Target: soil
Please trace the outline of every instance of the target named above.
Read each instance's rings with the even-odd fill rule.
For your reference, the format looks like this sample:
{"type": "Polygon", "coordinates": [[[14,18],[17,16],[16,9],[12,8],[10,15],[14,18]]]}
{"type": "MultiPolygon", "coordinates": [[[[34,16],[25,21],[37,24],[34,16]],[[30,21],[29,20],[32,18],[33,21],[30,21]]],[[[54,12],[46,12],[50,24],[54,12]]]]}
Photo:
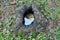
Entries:
{"type": "MultiPolygon", "coordinates": [[[[16,10],[15,10],[17,7],[16,7],[16,3],[17,1],[13,0],[12,3],[10,4],[10,1],[7,0],[3,1],[0,3],[0,11],[2,11],[2,13],[0,14],[0,22],[2,22],[3,26],[4,29],[6,25],[5,25],[5,19],[7,15],[6,15],[6,13],[9,13],[9,15],[13,16],[13,15],[16,15],[16,10]]],[[[45,27],[45,31],[47,31],[56,26],[59,26],[60,27],[60,19],[57,19],[57,20],[53,21],[49,19],[49,22],[48,21],[49,25],[45,27]]],[[[57,6],[56,6],[56,2],[57,0],[52,0],[51,2],[50,0],[47,0],[47,3],[49,3],[47,5],[50,8],[54,9],[54,11],[57,6]]],[[[22,22],[19,19],[18,22],[22,22]]],[[[22,27],[23,29],[25,29],[25,27],[22,27]]],[[[44,21],[46,21],[43,19],[44,21]]],[[[42,25],[44,24],[42,23],[42,25]]],[[[41,16],[43,16],[41,15],[41,16]]],[[[20,25],[21,26],[21,24],[20,25]]],[[[59,1],[59,0],[58,0],[59,1]]],[[[18,19],[18,18],[17,19],[18,19]]],[[[17,22],[17,21],[16,21],[17,22]]],[[[37,24],[38,24],[38,23],[37,24]]],[[[35,24],[34,24],[35,25],[35,24]]],[[[24,25],[23,26],[24,26],[24,25]]],[[[38,25],[39,26],[39,25],[38,25]]],[[[31,26],[32,27],[32,26],[31,26]]],[[[18,27],[19,28],[19,27],[18,27]]],[[[39,27],[38,27],[39,28],[39,27]]],[[[37,30],[37,29],[36,30],[37,30]]]]}

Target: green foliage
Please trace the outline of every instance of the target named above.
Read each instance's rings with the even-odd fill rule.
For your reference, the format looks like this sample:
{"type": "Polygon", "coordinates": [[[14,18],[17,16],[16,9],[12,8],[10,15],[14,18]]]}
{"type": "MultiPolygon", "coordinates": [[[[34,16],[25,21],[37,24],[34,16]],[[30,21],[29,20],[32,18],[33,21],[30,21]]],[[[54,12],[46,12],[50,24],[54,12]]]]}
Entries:
{"type": "Polygon", "coordinates": [[[35,3],[36,5],[40,6],[40,9],[43,14],[52,20],[55,21],[56,19],[60,19],[60,10],[59,12],[60,8],[60,1],[58,1],[57,0],[56,5],[58,5],[55,9],[51,8],[48,8],[47,4],[47,0],[36,0],[35,3]],[[58,17],[59,18],[57,18],[57,17],[58,17]]]}
{"type": "Polygon", "coordinates": [[[5,29],[1,32],[0,33],[0,40],[12,40],[12,38],[10,32],[6,29],[5,29]]]}
{"type": "MultiPolygon", "coordinates": [[[[31,33],[28,35],[24,35],[22,32],[22,30],[20,30],[17,32],[17,36],[15,33],[14,35],[10,34],[10,31],[6,29],[5,29],[1,32],[0,33],[0,40],[14,40],[12,39],[19,40],[37,40],[35,39],[40,40],[47,40],[49,36],[50,38],[51,36],[51,34],[47,34],[47,36],[45,32],[40,32],[37,36],[33,37],[33,33],[31,33]],[[21,36],[22,35],[24,36],[21,36]]],[[[54,36],[54,40],[60,40],[60,28],[58,27],[52,29],[53,31],[54,36]]]]}
{"type": "Polygon", "coordinates": [[[1,28],[3,24],[0,22],[0,28],[1,28]]]}
{"type": "Polygon", "coordinates": [[[54,36],[54,40],[60,40],[60,27],[58,26],[57,26],[52,29],[54,36]]]}
{"type": "Polygon", "coordinates": [[[20,5],[24,2],[22,0],[18,0],[17,3],[17,5],[20,5]]]}
{"type": "Polygon", "coordinates": [[[32,3],[32,0],[18,0],[17,3],[17,5],[22,5],[24,3],[32,3]]]}
{"type": "Polygon", "coordinates": [[[46,35],[46,33],[42,32],[39,34],[38,33],[37,40],[47,40],[46,35]]]}
{"type": "Polygon", "coordinates": [[[12,20],[16,18],[16,16],[15,15],[11,16],[10,15],[8,12],[6,15],[5,22],[6,26],[9,26],[7,27],[11,26],[14,20],[12,20]],[[9,16],[9,17],[8,18],[8,16],[9,16]]]}
{"type": "Polygon", "coordinates": [[[41,5],[39,6],[43,5],[46,5],[47,1],[45,0],[36,0],[35,3],[37,5],[41,5]]]}
{"type": "Polygon", "coordinates": [[[18,36],[22,36],[23,35],[23,31],[21,30],[19,30],[14,33],[18,36]]]}
{"type": "Polygon", "coordinates": [[[15,37],[15,40],[21,40],[21,38],[22,37],[19,36],[15,37]]]}
{"type": "Polygon", "coordinates": [[[50,19],[54,21],[55,19],[56,21],[56,16],[50,16],[50,19]]]}
{"type": "Polygon", "coordinates": [[[58,16],[56,17],[60,19],[60,10],[59,12],[60,8],[58,6],[55,10],[55,15],[58,16]]]}
{"type": "Polygon", "coordinates": [[[36,5],[40,5],[40,0],[36,0],[35,3],[36,5]]]}
{"type": "Polygon", "coordinates": [[[55,36],[56,35],[60,35],[60,30],[59,26],[58,26],[53,29],[54,31],[55,36]]]}

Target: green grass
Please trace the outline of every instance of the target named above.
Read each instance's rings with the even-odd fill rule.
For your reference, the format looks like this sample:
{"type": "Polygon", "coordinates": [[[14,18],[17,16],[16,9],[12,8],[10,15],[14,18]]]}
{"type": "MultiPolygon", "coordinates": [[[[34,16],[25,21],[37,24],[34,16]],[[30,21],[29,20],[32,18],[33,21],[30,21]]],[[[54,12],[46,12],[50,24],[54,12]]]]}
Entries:
{"type": "Polygon", "coordinates": [[[0,22],[0,28],[1,28],[3,24],[0,22]]]}
{"type": "Polygon", "coordinates": [[[53,36],[54,36],[54,40],[60,40],[60,27],[58,26],[54,27],[52,30],[51,28],[52,32],[53,36]]]}
{"type": "MultiPolygon", "coordinates": [[[[51,31],[53,31],[52,34],[50,33],[47,34],[46,32],[40,32],[40,33],[36,35],[36,32],[31,30],[31,33],[29,35],[25,35],[23,31],[21,30],[16,31],[14,34],[11,34],[10,29],[12,25],[12,29],[13,28],[15,24],[14,25],[14,21],[16,17],[16,15],[11,15],[8,13],[6,13],[5,23],[5,27],[7,27],[2,30],[0,30],[0,40],[46,40],[52,37],[55,39],[53,40],[60,40],[60,30],[59,26],[52,28],[51,31]]],[[[47,1],[45,0],[35,0],[37,1],[33,2],[41,8],[41,12],[51,20],[54,21],[56,21],[56,19],[60,19],[60,7],[59,9],[60,5],[60,2],[56,2],[57,8],[56,6],[55,10],[52,9],[47,7],[47,1]],[[53,14],[54,12],[54,16],[53,14]]],[[[18,0],[17,3],[17,5],[22,5],[24,3],[22,2],[28,3],[32,3],[32,0],[18,0]]],[[[2,29],[3,25],[1,21],[0,24],[0,29],[2,29]]],[[[27,29],[24,31],[28,32],[30,30],[27,29]]],[[[0,14],[1,16],[2,12],[0,9],[0,14]]]]}
{"type": "MultiPolygon", "coordinates": [[[[51,37],[52,34],[46,34],[45,32],[41,32],[34,38],[32,35],[32,34],[31,32],[29,36],[27,35],[20,36],[23,34],[22,30],[19,30],[17,33],[17,35],[15,34],[12,35],[9,30],[5,29],[1,32],[0,33],[0,40],[14,40],[12,39],[19,40],[36,40],[34,39],[41,40],[46,40],[50,37],[51,37]]],[[[54,35],[54,39],[56,40],[60,40],[60,31],[59,27],[56,27],[52,29],[54,35]]],[[[33,34],[33,35],[34,35],[35,34],[33,34]]]]}

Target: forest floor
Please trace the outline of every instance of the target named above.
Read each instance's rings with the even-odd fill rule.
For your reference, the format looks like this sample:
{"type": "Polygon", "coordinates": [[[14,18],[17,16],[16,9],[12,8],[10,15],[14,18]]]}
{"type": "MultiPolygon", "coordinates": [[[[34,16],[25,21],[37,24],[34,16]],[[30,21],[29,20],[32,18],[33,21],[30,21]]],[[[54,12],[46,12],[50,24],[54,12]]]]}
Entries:
{"type": "Polygon", "coordinates": [[[0,0],[0,40],[60,40],[60,0],[46,0],[48,1],[44,0],[35,0],[37,1],[33,0],[34,1],[30,0],[0,0]],[[14,29],[16,18],[16,11],[17,5],[21,5],[25,2],[26,3],[33,3],[39,7],[41,7],[41,10],[45,16],[49,19],[49,26],[46,27],[46,30],[48,30],[47,33],[43,32],[40,32],[40,33],[36,35],[35,32],[31,32],[31,34],[29,36],[24,34],[25,33],[21,30],[18,30],[18,32],[14,34],[13,33],[13,37],[11,33],[10,34],[10,30],[13,31],[14,29]]]}

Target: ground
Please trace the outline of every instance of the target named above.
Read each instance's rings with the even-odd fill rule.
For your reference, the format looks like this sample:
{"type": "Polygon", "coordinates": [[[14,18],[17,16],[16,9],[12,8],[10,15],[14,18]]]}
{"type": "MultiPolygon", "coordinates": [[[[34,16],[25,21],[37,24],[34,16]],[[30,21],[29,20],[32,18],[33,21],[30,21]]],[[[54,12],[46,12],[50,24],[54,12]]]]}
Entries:
{"type": "Polygon", "coordinates": [[[0,0],[0,40],[60,40],[60,0],[46,0],[48,1],[44,0],[35,0],[37,1],[33,0],[0,0]],[[18,30],[13,33],[10,33],[14,31],[14,27],[17,25],[15,25],[16,15],[16,10],[18,9],[15,9],[19,6],[24,4],[25,3],[32,3],[36,5],[37,5],[38,9],[42,12],[45,17],[48,18],[49,22],[49,25],[47,26],[45,31],[41,31],[40,33],[36,33],[34,29],[33,32],[30,28],[30,30],[25,29],[25,31],[19,30],[18,30]],[[32,32],[27,35],[25,32],[26,30],[27,32],[30,31],[32,32]]]}

